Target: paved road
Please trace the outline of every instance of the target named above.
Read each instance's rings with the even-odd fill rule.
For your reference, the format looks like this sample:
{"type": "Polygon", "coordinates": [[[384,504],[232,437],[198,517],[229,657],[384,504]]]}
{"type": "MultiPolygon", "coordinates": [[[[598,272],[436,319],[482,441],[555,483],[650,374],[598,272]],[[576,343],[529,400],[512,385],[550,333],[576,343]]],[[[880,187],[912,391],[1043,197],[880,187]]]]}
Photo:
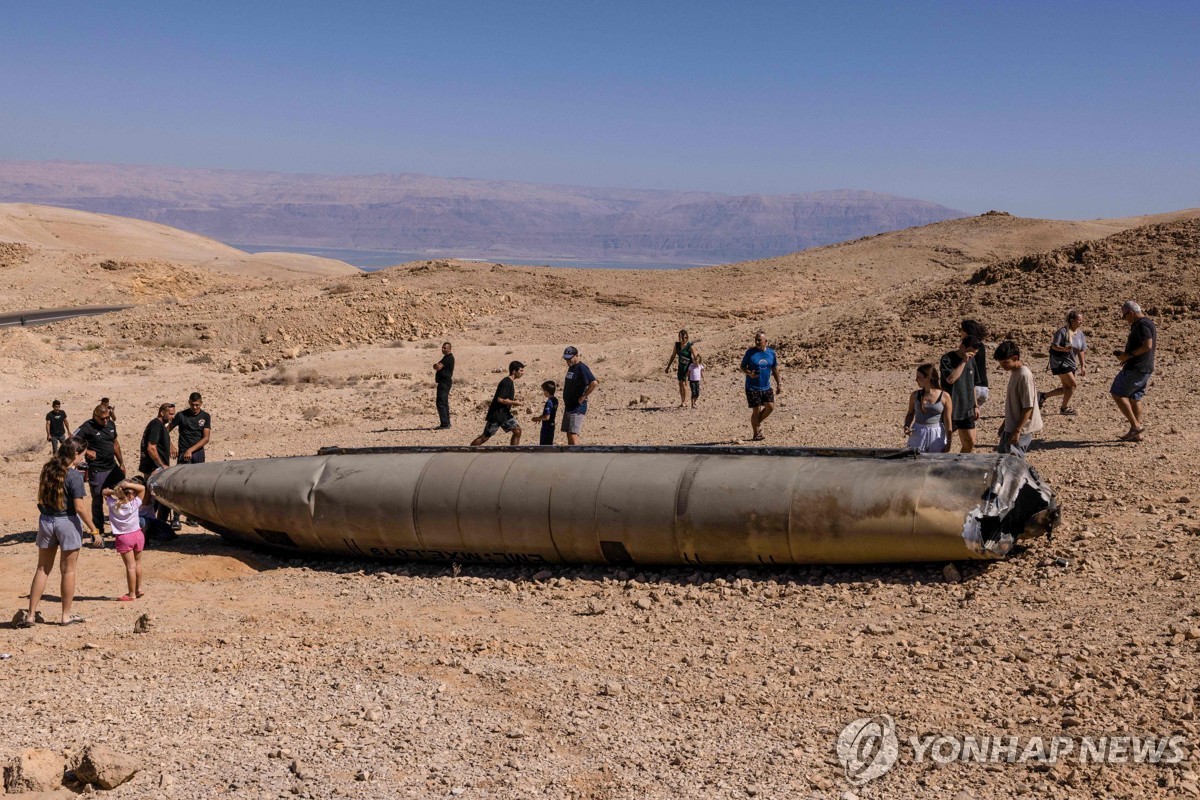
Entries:
{"type": "Polygon", "coordinates": [[[121,310],[133,306],[125,305],[116,306],[92,306],[58,309],[41,309],[0,314],[0,327],[41,325],[77,317],[99,315],[121,310]]]}

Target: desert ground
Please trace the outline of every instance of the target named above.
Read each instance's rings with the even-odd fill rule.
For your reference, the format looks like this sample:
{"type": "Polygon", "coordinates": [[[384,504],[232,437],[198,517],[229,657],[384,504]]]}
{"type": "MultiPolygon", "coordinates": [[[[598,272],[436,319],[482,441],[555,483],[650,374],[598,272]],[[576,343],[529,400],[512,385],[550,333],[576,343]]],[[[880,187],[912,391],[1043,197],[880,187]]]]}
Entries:
{"type": "MultiPolygon", "coordinates": [[[[1070,223],[989,213],[761,261],[682,271],[592,271],[429,260],[364,274],[342,263],[280,254],[249,256],[210,240],[148,223],[27,205],[0,206],[0,310],[131,302],[121,313],[0,331],[0,593],[9,614],[24,606],[35,559],[36,478],[47,453],[43,417],[56,397],[78,426],[102,395],[113,398],[127,455],[160,402],[201,390],[214,421],[209,460],[309,453],[324,445],[466,445],[483,427],[483,410],[510,359],[525,361],[523,420],[540,409],[540,381],[563,378],[562,347],[576,345],[601,382],[583,436],[585,443],[741,443],[751,435],[737,365],[756,328],[765,329],[779,352],[784,395],[764,429],[769,445],[897,447],[914,368],[956,346],[960,318],[979,318],[993,335],[1017,341],[1043,390],[1058,384],[1046,369],[1047,344],[1069,307],[1081,309],[1092,350],[1072,418],[1046,407],[1046,428],[1028,459],[1056,490],[1065,512],[1059,531],[1000,562],[959,562],[962,581],[948,580],[941,564],[741,570],[558,568],[292,560],[240,549],[195,526],[144,556],[148,596],[127,604],[119,558],[111,549],[81,553],[77,607],[85,625],[0,629],[0,761],[31,747],[72,755],[95,743],[138,757],[141,770],[112,797],[827,798],[1197,797],[1200,791],[1193,765],[918,764],[904,756],[890,773],[862,787],[848,784],[833,747],[844,725],[859,717],[890,714],[903,737],[932,733],[1035,736],[1149,734],[1200,740],[1200,525],[1195,388],[1200,382],[1200,212],[1070,223]],[[1122,300],[1138,299],[1159,325],[1158,366],[1147,399],[1147,438],[1136,444],[1116,440],[1127,429],[1107,393],[1127,329],[1117,313],[1122,300]],[[677,383],[664,370],[677,329],[688,328],[708,368],[699,408],[679,410],[677,383]],[[452,430],[436,430],[432,369],[442,340],[452,340],[457,361],[452,430]],[[135,620],[148,613],[150,630],[135,634],[135,620]]],[[[979,445],[995,446],[1006,377],[993,366],[979,445]]],[[[43,610],[55,619],[55,580],[43,610]]]]}

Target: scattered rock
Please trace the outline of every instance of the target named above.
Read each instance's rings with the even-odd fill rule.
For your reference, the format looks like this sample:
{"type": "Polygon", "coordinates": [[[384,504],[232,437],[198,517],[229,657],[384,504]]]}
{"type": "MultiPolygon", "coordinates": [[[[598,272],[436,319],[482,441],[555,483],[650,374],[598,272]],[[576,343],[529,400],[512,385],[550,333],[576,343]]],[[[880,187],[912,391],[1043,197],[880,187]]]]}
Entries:
{"type": "Polygon", "coordinates": [[[962,582],[962,576],[958,568],[952,563],[947,563],[943,568],[943,574],[944,580],[948,583],[952,583],[956,584],[962,582]]]}
{"type": "Polygon", "coordinates": [[[93,785],[106,790],[111,790],[131,779],[141,768],[140,761],[133,756],[119,752],[103,745],[90,745],[83,750],[79,763],[74,770],[77,780],[83,783],[93,785]]]}
{"type": "Polygon", "coordinates": [[[61,755],[51,750],[40,748],[32,748],[21,751],[3,767],[3,786],[8,793],[38,792],[50,791],[62,786],[65,767],[65,762],[61,755]]]}
{"type": "Polygon", "coordinates": [[[139,616],[135,622],[133,630],[135,634],[144,634],[150,632],[153,627],[153,619],[148,613],[144,613],[139,616]]]}

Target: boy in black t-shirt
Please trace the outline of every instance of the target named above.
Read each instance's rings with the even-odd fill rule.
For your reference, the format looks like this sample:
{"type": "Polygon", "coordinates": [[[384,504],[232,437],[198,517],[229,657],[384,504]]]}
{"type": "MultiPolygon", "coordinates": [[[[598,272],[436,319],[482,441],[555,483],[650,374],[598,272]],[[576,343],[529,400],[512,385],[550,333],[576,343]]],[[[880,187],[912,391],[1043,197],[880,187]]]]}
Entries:
{"type": "Polygon", "coordinates": [[[51,445],[51,456],[55,455],[67,437],[69,427],[66,412],[61,409],[61,402],[57,399],[52,402],[52,410],[46,414],[46,432],[47,440],[51,445]]]}
{"type": "Polygon", "coordinates": [[[519,445],[521,429],[511,409],[521,403],[516,399],[514,381],[523,375],[524,365],[518,361],[512,361],[509,366],[509,375],[500,381],[487,411],[484,432],[469,445],[475,447],[482,445],[498,431],[503,430],[511,433],[510,445],[519,445]]]}
{"type": "Polygon", "coordinates": [[[554,443],[556,419],[559,403],[556,393],[557,386],[554,381],[548,380],[543,383],[541,387],[546,398],[541,415],[532,417],[532,421],[541,423],[539,446],[552,446],[554,443]]]}

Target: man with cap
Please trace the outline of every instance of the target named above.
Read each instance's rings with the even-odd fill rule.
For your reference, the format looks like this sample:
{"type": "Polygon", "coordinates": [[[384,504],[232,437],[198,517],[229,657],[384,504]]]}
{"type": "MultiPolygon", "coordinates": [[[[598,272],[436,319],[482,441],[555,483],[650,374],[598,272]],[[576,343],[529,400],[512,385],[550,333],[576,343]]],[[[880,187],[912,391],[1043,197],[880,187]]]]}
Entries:
{"type": "Polygon", "coordinates": [[[525,365],[518,361],[511,361],[508,367],[508,375],[499,382],[488,409],[483,433],[471,442],[470,447],[479,447],[500,430],[511,433],[510,445],[514,446],[518,445],[521,437],[521,428],[511,409],[521,403],[516,398],[514,381],[522,376],[525,365]]]}
{"type": "Polygon", "coordinates": [[[567,434],[567,442],[569,446],[579,445],[579,438],[587,410],[587,398],[595,391],[599,384],[589,367],[581,361],[578,348],[569,345],[564,351],[563,358],[567,361],[568,369],[564,382],[562,406],[564,414],[561,430],[567,434]]]}
{"type": "Polygon", "coordinates": [[[1125,441],[1142,441],[1144,432],[1142,417],[1141,400],[1147,390],[1150,377],[1154,370],[1157,339],[1156,324],[1144,314],[1139,304],[1131,300],[1125,302],[1121,309],[1121,317],[1130,327],[1125,348],[1114,353],[1123,365],[1113,381],[1110,392],[1118,408],[1130,425],[1129,431],[1119,438],[1125,441]]]}

